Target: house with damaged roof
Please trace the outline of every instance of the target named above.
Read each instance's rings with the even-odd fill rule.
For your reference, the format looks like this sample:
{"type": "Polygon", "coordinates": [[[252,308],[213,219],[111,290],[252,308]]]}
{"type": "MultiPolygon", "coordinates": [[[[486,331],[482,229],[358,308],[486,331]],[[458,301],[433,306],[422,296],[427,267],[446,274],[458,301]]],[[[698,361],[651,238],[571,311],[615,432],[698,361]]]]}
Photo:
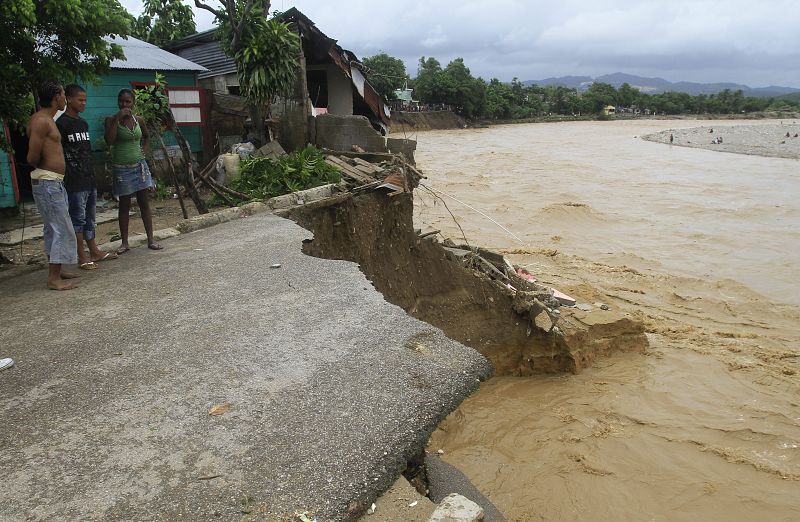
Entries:
{"type": "MultiPolygon", "coordinates": [[[[391,111],[387,102],[364,77],[363,66],[354,53],[344,49],[333,39],[324,34],[313,21],[295,8],[278,15],[298,33],[302,44],[298,75],[303,81],[298,81],[293,96],[281,100],[272,107],[273,127],[277,132],[278,140],[285,149],[296,149],[310,143],[332,150],[351,150],[355,145],[371,152],[403,152],[412,159],[415,142],[386,138],[391,124],[391,111]]],[[[239,93],[239,82],[234,61],[224,53],[217,40],[215,28],[173,42],[164,47],[169,51],[208,69],[198,74],[199,85],[210,92],[212,101],[210,122],[218,124],[219,143],[223,145],[244,134],[244,120],[247,116],[243,99],[237,104],[236,97],[239,93]],[[234,114],[239,113],[238,129],[231,128],[231,118],[225,118],[234,114]],[[229,140],[225,139],[225,133],[232,134],[229,140]]]]}

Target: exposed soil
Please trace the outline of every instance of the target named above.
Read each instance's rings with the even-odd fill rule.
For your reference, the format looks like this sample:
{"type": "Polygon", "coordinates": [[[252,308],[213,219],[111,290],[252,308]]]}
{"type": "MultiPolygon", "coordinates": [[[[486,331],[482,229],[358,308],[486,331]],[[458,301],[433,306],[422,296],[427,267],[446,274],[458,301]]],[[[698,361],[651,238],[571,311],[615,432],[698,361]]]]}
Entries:
{"type": "Polygon", "coordinates": [[[450,111],[432,111],[430,112],[392,112],[392,119],[391,134],[410,134],[421,131],[464,128],[467,126],[465,121],[461,117],[450,111]]]}
{"type": "Polygon", "coordinates": [[[388,301],[401,307],[411,315],[440,328],[450,337],[476,349],[494,364],[496,374],[519,375],[565,371],[578,372],[593,362],[596,357],[614,350],[643,352],[647,346],[643,323],[615,312],[594,312],[591,316],[579,310],[562,308],[558,330],[547,331],[533,323],[533,319],[515,301],[513,293],[501,283],[492,280],[482,272],[467,269],[439,244],[429,239],[419,239],[412,225],[413,199],[409,193],[391,197],[379,192],[371,192],[358,196],[346,195],[297,208],[289,212],[289,217],[315,233],[315,238],[304,245],[304,252],[317,257],[348,260],[358,263],[365,274],[388,301]]]}

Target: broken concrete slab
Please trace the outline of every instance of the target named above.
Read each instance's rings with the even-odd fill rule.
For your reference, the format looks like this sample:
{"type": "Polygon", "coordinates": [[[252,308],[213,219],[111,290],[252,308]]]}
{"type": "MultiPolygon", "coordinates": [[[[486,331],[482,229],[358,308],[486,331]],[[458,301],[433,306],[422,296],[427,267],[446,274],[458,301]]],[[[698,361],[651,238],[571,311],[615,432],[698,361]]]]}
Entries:
{"type": "Polygon", "coordinates": [[[160,253],[137,248],[80,279],[78,290],[57,294],[46,290],[42,271],[5,281],[0,304],[5,313],[0,343],[17,364],[2,374],[0,389],[0,466],[4,478],[0,494],[0,519],[239,520],[244,508],[264,517],[307,510],[319,520],[347,519],[350,505],[367,506],[395,481],[411,456],[417,454],[439,422],[491,373],[485,358],[385,301],[354,263],[316,259],[302,254],[301,245],[312,233],[268,213],[171,238],[160,253]],[[74,328],[76,317],[93,336],[90,349],[74,328]],[[227,413],[209,417],[211,407],[229,402],[227,413]],[[424,345],[422,353],[407,348],[411,342],[424,345]]]}
{"type": "Polygon", "coordinates": [[[467,498],[458,494],[454,493],[447,496],[441,503],[431,516],[428,522],[483,522],[484,518],[484,512],[482,508],[467,498]]]}
{"type": "Polygon", "coordinates": [[[335,184],[328,184],[268,199],[266,203],[269,208],[274,210],[285,209],[298,205],[302,205],[311,202],[327,198],[333,195],[335,184]]]}
{"type": "Polygon", "coordinates": [[[475,487],[473,483],[456,467],[446,461],[437,453],[425,453],[425,466],[430,498],[435,502],[442,502],[449,494],[456,493],[468,498],[477,504],[484,510],[484,522],[504,522],[506,519],[493,503],[475,487]]]}

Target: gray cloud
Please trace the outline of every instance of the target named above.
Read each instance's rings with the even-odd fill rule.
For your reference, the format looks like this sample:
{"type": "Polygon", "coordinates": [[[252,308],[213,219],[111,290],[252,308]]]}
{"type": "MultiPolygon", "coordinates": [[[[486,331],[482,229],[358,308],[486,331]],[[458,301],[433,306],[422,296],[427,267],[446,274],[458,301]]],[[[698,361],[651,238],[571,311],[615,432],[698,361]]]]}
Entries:
{"type": "MultiPolygon", "coordinates": [[[[800,9],[795,1],[691,0],[605,0],[583,1],[495,0],[491,1],[413,0],[389,3],[370,0],[351,0],[333,3],[328,0],[272,0],[273,9],[286,9],[295,6],[317,23],[318,28],[361,57],[383,52],[403,59],[413,77],[420,56],[435,56],[442,64],[461,56],[474,75],[508,80],[516,76],[523,80],[565,75],[597,75],[619,71],[646,76],[659,76],[671,81],[735,82],[757,87],[771,85],[800,87],[800,38],[796,37],[800,21],[800,9]]],[[[213,21],[205,12],[195,11],[199,30],[210,28],[213,21]]],[[[122,1],[133,12],[141,7],[137,0],[122,1]]]]}

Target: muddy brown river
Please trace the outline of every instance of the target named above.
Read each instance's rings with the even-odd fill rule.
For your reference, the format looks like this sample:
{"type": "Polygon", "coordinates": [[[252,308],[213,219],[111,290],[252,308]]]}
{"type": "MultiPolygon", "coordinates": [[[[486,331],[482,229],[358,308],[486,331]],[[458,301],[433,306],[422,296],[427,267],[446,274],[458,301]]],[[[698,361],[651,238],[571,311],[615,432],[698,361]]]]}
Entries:
{"type": "MultiPolygon", "coordinates": [[[[512,520],[800,520],[800,164],[798,160],[749,156],[666,145],[642,140],[637,136],[669,129],[712,125],[720,131],[743,122],[697,122],[684,120],[511,125],[476,130],[420,132],[417,162],[429,178],[423,182],[440,196],[417,189],[414,224],[425,231],[435,229],[461,243],[462,231],[470,242],[498,249],[547,284],[558,287],[584,303],[602,302],[645,321],[651,346],[646,354],[614,354],[579,375],[493,378],[449,417],[432,436],[430,450],[444,449],[444,458],[459,468],[512,520]]],[[[745,122],[749,125],[773,125],[778,122],[745,122]]]]}

